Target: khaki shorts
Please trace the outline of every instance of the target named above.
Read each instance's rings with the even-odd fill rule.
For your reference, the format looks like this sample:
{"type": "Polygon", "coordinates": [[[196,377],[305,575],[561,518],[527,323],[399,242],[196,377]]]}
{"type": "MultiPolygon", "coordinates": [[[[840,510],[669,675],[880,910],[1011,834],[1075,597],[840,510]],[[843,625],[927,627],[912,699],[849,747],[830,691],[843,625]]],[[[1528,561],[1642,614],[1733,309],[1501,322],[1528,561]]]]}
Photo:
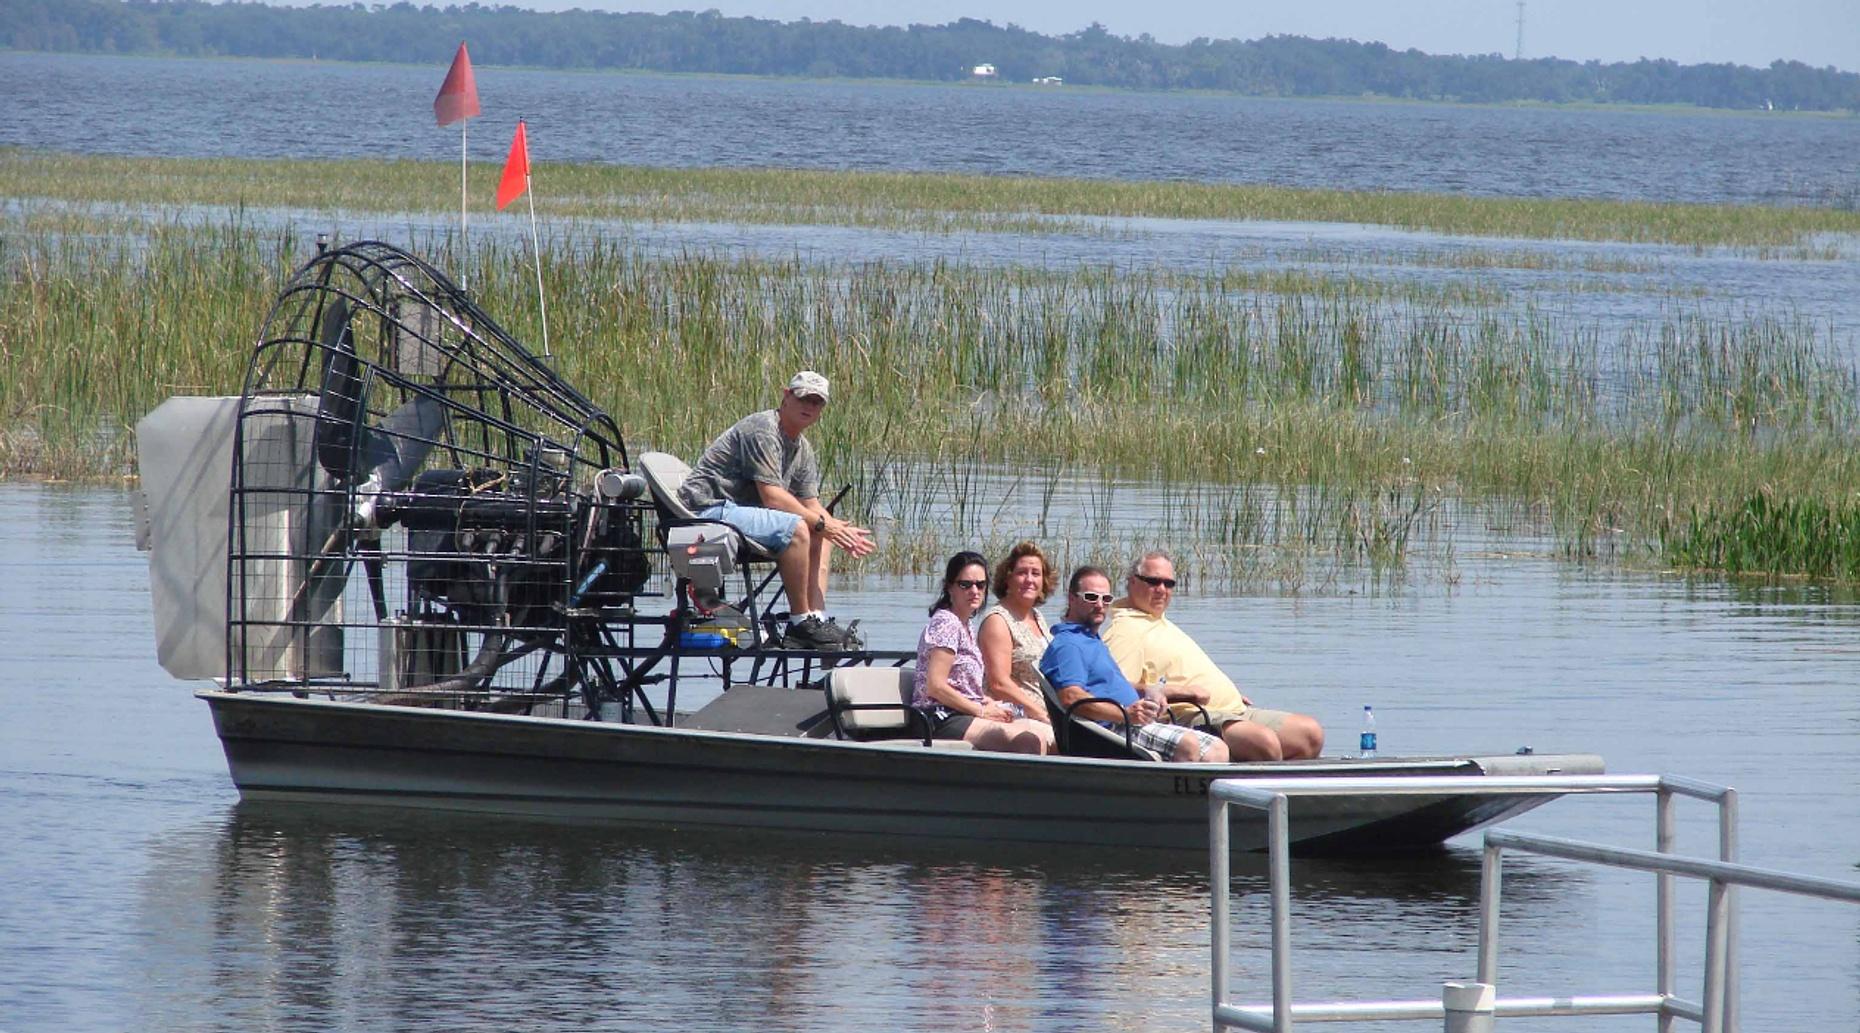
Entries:
{"type": "MultiPolygon", "coordinates": [[[[1209,727],[1215,729],[1224,729],[1228,724],[1245,721],[1257,724],[1276,732],[1282,730],[1284,724],[1289,717],[1293,716],[1291,712],[1258,707],[1250,707],[1242,712],[1214,710],[1208,710],[1209,727]]],[[[1196,710],[1188,710],[1189,720],[1199,721],[1202,712],[1196,710]]]]}

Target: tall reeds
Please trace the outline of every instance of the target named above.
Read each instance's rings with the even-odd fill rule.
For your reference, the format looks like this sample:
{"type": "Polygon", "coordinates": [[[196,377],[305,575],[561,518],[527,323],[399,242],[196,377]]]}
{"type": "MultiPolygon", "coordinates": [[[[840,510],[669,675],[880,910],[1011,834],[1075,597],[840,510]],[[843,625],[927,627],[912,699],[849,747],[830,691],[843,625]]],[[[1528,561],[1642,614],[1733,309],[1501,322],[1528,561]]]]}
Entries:
{"type": "MultiPolygon", "coordinates": [[[[736,415],[770,404],[794,368],[819,368],[834,380],[835,403],[815,437],[830,472],[861,483],[862,506],[899,530],[898,541],[1051,531],[1059,485],[1109,478],[1082,511],[1092,526],[1116,523],[1113,483],[1207,486],[1208,496],[1184,500],[1181,529],[1220,546],[1210,568],[1262,549],[1347,557],[1370,566],[1397,566],[1427,534],[1438,498],[1501,499],[1552,529],[1572,556],[1655,549],[1674,513],[1725,505],[1757,493],[1830,501],[1860,487],[1854,427],[1860,400],[1852,342],[1797,318],[1683,313],[1611,331],[1526,308],[1383,294],[1327,281],[1302,292],[1239,283],[1225,273],[767,261],[699,256],[647,258],[599,235],[560,231],[541,257],[559,371],[618,417],[633,443],[691,455],[736,415]],[[967,473],[981,466],[1003,466],[1033,486],[1031,512],[1007,511],[967,473]]],[[[126,470],[130,448],[123,431],[169,393],[237,393],[256,328],[307,243],[289,229],[261,230],[237,219],[210,227],[158,221],[136,236],[12,232],[0,257],[0,470],[87,477],[126,470]]],[[[463,249],[444,235],[414,244],[466,278],[491,312],[524,340],[541,337],[534,276],[525,250],[488,238],[463,249]]]]}
{"type": "Polygon", "coordinates": [[[238,393],[255,333],[290,268],[305,257],[294,233],[264,233],[236,221],[203,227],[170,222],[147,225],[139,235],[12,234],[0,257],[0,422],[0,472],[89,476],[125,467],[131,448],[127,433],[137,419],[170,394],[238,393]]]}
{"type": "Polygon", "coordinates": [[[1689,506],[1685,514],[1661,527],[1662,552],[1677,568],[1743,574],[1792,575],[1860,582],[1860,503],[1850,499],[1831,501],[1819,498],[1781,497],[1763,491],[1733,505],[1689,506]]]}

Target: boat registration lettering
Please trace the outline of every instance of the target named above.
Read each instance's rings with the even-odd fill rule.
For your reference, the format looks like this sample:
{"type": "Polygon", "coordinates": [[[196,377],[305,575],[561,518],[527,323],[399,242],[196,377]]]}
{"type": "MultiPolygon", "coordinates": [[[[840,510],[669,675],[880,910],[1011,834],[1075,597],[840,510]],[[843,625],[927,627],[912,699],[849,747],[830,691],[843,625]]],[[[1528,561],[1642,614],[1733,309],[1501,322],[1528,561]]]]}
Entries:
{"type": "Polygon", "coordinates": [[[1209,786],[1213,779],[1209,777],[1198,777],[1177,775],[1172,777],[1173,783],[1173,793],[1177,796],[1207,796],[1209,786]]]}

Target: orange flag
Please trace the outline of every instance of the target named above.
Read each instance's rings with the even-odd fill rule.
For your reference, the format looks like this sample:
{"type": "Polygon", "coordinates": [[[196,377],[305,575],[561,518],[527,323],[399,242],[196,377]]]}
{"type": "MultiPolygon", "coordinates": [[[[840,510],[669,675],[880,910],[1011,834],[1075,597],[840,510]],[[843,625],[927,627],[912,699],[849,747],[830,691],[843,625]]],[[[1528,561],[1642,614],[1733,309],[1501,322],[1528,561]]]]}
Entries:
{"type": "Polygon", "coordinates": [[[496,197],[496,208],[500,211],[523,194],[527,188],[530,172],[530,167],[525,124],[524,120],[519,120],[505,164],[496,197]]]}
{"type": "Polygon", "coordinates": [[[434,103],[434,112],[438,125],[442,126],[480,115],[481,111],[472,68],[466,45],[461,42],[434,103]]]}

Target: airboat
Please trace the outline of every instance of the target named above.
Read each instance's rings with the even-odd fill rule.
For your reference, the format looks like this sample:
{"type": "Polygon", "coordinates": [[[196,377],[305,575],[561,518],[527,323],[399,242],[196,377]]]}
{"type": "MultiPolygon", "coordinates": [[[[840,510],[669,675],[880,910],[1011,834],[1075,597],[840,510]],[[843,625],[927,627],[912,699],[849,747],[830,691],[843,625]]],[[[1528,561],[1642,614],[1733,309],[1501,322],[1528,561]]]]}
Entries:
{"type": "MultiPolygon", "coordinates": [[[[1217,777],[1582,774],[1602,770],[1594,755],[1459,756],[1219,765],[1165,764],[1090,722],[1059,721],[1060,757],[987,754],[935,742],[908,705],[912,651],[795,649],[780,640],[773,561],[725,525],[696,519],[675,497],[686,467],[670,454],[630,452],[618,422],[527,349],[434,266],[388,243],[320,247],[284,288],[260,331],[239,396],[170,398],[139,423],[138,543],[149,551],[158,659],[173,677],[200,683],[237,790],[246,798],[442,808],[576,819],[895,836],[1206,849],[1208,783],[1217,777]]],[[[1291,832],[1302,849],[1343,851],[1418,848],[1522,812],[1550,795],[1329,797],[1301,803],[1291,832]]],[[[1237,850],[1264,846],[1264,822],[1232,829],[1237,850]]]]}

